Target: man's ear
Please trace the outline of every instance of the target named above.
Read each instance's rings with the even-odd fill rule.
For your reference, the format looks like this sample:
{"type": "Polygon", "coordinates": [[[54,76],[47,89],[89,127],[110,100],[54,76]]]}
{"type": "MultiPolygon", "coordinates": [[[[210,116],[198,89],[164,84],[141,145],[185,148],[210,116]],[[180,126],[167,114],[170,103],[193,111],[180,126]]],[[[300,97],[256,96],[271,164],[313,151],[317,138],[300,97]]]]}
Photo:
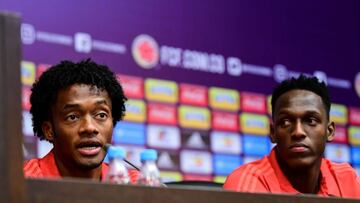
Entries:
{"type": "Polygon", "coordinates": [[[275,137],[275,132],[274,125],[272,120],[270,120],[270,139],[272,143],[277,143],[276,136],[275,137]]]}
{"type": "Polygon", "coordinates": [[[327,142],[330,142],[334,139],[335,135],[335,126],[334,122],[329,122],[328,126],[327,127],[327,142]]]}
{"type": "Polygon", "coordinates": [[[54,138],[54,134],[53,127],[50,121],[47,121],[43,122],[42,126],[42,130],[46,140],[51,141],[49,142],[53,142],[54,138]]]}

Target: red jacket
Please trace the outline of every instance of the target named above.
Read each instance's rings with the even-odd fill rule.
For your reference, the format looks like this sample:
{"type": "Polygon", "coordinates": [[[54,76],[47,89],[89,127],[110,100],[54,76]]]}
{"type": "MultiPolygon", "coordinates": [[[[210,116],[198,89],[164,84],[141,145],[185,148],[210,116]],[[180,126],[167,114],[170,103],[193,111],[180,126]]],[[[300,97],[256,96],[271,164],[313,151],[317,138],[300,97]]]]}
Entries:
{"type": "MultiPolygon", "coordinates": [[[[238,168],[229,175],[226,180],[223,188],[236,191],[251,192],[264,192],[277,193],[300,194],[291,184],[281,170],[276,158],[274,148],[269,155],[257,161],[243,165],[238,168]]],[[[321,169],[321,181],[320,189],[318,193],[319,196],[333,196],[353,198],[360,198],[360,180],[353,169],[349,164],[342,164],[334,163],[326,159],[322,159],[321,169]]]]}
{"type": "MultiPolygon", "coordinates": [[[[36,178],[60,179],[61,179],[61,176],[55,162],[54,155],[53,151],[50,151],[45,157],[38,159],[32,159],[28,161],[25,161],[23,168],[25,177],[36,178]]],[[[136,183],[138,176],[139,172],[135,170],[129,170],[129,174],[131,183],[136,183]]],[[[102,163],[101,180],[104,181],[105,179],[108,168],[108,164],[104,163],[102,163]]]]}

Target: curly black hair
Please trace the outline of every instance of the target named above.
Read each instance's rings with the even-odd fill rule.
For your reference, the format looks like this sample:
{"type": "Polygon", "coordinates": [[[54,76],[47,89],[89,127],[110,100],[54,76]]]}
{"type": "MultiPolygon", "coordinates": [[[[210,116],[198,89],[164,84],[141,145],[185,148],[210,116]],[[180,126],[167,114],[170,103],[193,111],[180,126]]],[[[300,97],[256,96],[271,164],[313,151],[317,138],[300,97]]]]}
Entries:
{"type": "Polygon", "coordinates": [[[327,114],[327,118],[329,119],[330,110],[331,106],[330,98],[330,94],[325,82],[321,81],[321,83],[316,77],[308,76],[302,74],[297,78],[293,77],[282,82],[273,90],[271,101],[272,109],[272,116],[274,119],[274,111],[275,105],[279,97],[283,94],[289,91],[297,89],[310,91],[316,94],[321,97],[325,109],[327,114]]]}
{"type": "Polygon", "coordinates": [[[34,134],[44,141],[45,137],[42,128],[42,123],[51,119],[51,108],[56,101],[59,91],[75,84],[84,84],[94,86],[102,90],[106,90],[112,102],[112,113],[114,126],[117,121],[122,119],[125,113],[125,103],[127,99],[124,94],[123,90],[117,79],[115,74],[105,65],[100,65],[89,59],[76,63],[69,61],[62,61],[58,64],[51,67],[43,73],[37,81],[33,84],[30,98],[31,106],[30,113],[32,114],[33,128],[34,134]]]}

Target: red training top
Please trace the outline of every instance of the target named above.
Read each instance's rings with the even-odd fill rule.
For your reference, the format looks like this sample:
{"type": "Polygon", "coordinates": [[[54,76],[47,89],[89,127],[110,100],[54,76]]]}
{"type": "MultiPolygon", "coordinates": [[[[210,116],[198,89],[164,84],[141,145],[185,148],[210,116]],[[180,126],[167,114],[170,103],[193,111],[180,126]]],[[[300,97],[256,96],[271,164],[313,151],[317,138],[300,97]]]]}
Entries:
{"type": "MultiPolygon", "coordinates": [[[[46,156],[40,159],[32,159],[28,161],[25,162],[23,167],[24,175],[25,177],[36,178],[62,179],[60,174],[55,162],[53,150],[51,150],[46,156]]],[[[129,174],[131,183],[136,183],[138,176],[139,172],[135,170],[129,170],[129,174]]],[[[108,169],[108,164],[102,162],[101,181],[105,181],[106,174],[108,169]]]]}
{"type": "MultiPolygon", "coordinates": [[[[227,178],[223,187],[225,189],[246,192],[264,192],[277,193],[300,194],[290,183],[281,170],[276,158],[275,152],[274,148],[269,155],[257,161],[243,165],[233,171],[227,178]]],[[[321,181],[320,189],[318,193],[319,196],[333,196],[353,198],[360,198],[360,181],[352,167],[348,164],[343,163],[343,164],[334,163],[328,160],[323,158],[321,165],[321,181]]]]}

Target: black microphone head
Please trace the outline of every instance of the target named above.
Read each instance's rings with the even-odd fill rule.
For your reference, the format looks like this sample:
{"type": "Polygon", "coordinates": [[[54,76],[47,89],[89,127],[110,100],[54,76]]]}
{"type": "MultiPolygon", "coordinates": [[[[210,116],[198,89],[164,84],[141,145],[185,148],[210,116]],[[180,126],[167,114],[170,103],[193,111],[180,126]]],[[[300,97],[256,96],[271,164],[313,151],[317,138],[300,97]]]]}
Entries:
{"type": "Polygon", "coordinates": [[[107,143],[103,146],[104,151],[107,152],[109,148],[110,146],[111,148],[111,144],[107,143]]]}

